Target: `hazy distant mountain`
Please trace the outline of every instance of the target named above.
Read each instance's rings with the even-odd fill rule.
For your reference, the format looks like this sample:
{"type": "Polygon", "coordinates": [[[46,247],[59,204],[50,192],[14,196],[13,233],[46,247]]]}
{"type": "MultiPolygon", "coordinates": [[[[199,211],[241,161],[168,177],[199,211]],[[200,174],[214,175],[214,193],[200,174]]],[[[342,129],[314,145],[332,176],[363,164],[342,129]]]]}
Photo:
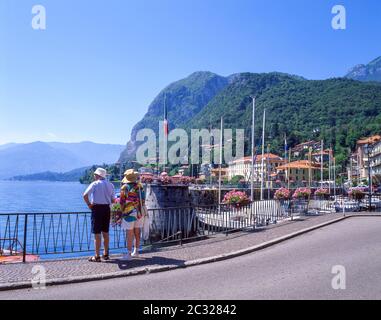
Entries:
{"type": "Polygon", "coordinates": [[[100,144],[87,141],[77,143],[70,143],[52,142],[46,143],[56,149],[65,150],[73,154],[84,162],[86,166],[98,163],[114,163],[117,161],[121,151],[125,148],[121,145],[109,144],[100,144]]]}
{"type": "Polygon", "coordinates": [[[58,143],[32,142],[34,143],[6,145],[0,146],[0,179],[9,178],[20,175],[27,175],[49,171],[58,173],[67,172],[74,169],[90,166],[95,163],[112,163],[116,162],[124,146],[120,145],[97,144],[92,142],[70,143],[58,143]]]}
{"type": "Polygon", "coordinates": [[[38,173],[27,175],[22,175],[13,177],[9,180],[24,181],[59,181],[64,182],[75,181],[79,181],[79,180],[90,167],[85,167],[83,168],[75,169],[68,172],[62,173],[53,172],[49,171],[38,173]]]}
{"type": "Polygon", "coordinates": [[[381,82],[381,57],[377,58],[366,65],[362,64],[357,65],[350,70],[346,77],[349,78],[356,80],[363,81],[377,81],[381,82]]]}
{"type": "Polygon", "coordinates": [[[18,145],[15,143],[6,143],[8,144],[0,145],[0,150],[2,150],[18,145]]]}

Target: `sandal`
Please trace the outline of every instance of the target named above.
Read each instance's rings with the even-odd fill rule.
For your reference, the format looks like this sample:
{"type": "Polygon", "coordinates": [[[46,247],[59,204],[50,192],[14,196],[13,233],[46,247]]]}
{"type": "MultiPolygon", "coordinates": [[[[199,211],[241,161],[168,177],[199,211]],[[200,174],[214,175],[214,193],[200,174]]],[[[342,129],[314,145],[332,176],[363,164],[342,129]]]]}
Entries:
{"type": "Polygon", "coordinates": [[[104,254],[103,256],[102,254],[102,259],[106,261],[110,259],[109,254],[104,254]]]}
{"type": "Polygon", "coordinates": [[[90,262],[101,262],[101,258],[98,256],[94,256],[92,257],[91,257],[87,260],[90,262]]]}

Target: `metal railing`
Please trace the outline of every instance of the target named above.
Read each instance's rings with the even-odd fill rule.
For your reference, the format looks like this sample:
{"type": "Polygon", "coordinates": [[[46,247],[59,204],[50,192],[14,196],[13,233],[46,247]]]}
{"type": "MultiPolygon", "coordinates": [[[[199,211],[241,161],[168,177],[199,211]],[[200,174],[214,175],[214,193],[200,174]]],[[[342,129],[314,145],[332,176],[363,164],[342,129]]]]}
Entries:
{"type": "MultiPolygon", "coordinates": [[[[229,234],[238,230],[253,229],[266,226],[287,219],[292,220],[295,216],[359,211],[369,209],[368,198],[361,201],[353,201],[343,198],[337,198],[336,201],[332,199],[326,200],[317,199],[305,200],[288,200],[282,201],[272,200],[256,201],[246,206],[240,207],[233,207],[225,204],[208,206],[200,206],[148,209],[150,220],[150,235],[145,244],[150,246],[168,244],[175,242],[182,244],[184,242],[207,237],[218,234],[229,234]]],[[[0,214],[0,256],[17,254],[22,256],[25,263],[27,255],[35,255],[42,256],[56,254],[71,254],[94,251],[94,244],[91,232],[91,212],[72,212],[70,213],[30,213],[0,214]]],[[[122,249],[126,248],[126,233],[118,226],[112,226],[110,230],[110,250],[122,249]]],[[[372,209],[381,212],[381,197],[373,196],[372,209]]]]}

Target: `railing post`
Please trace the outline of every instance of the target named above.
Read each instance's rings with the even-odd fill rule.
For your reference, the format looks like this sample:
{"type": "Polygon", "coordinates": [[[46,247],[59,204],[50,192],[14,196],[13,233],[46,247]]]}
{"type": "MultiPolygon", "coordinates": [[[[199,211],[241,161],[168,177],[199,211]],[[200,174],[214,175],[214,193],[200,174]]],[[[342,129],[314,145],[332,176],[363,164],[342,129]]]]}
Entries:
{"type": "Polygon", "coordinates": [[[25,214],[24,219],[24,231],[23,248],[23,263],[27,262],[26,261],[26,257],[27,243],[27,228],[28,218],[28,214],[25,214]]]}

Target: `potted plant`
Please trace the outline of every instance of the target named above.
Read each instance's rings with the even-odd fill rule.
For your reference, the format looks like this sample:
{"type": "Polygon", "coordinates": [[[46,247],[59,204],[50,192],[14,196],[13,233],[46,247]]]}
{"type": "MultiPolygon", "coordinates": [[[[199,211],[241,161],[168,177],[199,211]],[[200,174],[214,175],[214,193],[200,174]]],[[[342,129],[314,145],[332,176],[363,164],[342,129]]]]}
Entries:
{"type": "Polygon", "coordinates": [[[365,189],[360,187],[353,187],[352,189],[351,187],[348,193],[348,194],[350,198],[359,202],[365,198],[365,189]]]}
{"type": "Polygon", "coordinates": [[[293,195],[293,199],[302,200],[307,200],[309,199],[311,194],[311,190],[308,188],[297,188],[294,193],[293,195]]]}
{"type": "Polygon", "coordinates": [[[141,177],[141,183],[150,184],[152,184],[154,180],[154,178],[150,176],[145,176],[141,177]]]}
{"type": "Polygon", "coordinates": [[[192,178],[188,176],[181,176],[179,182],[179,183],[184,185],[188,185],[192,183],[192,178]]]}
{"type": "Polygon", "coordinates": [[[197,178],[196,180],[196,184],[200,185],[205,184],[205,179],[201,178],[197,178]]]}
{"type": "Polygon", "coordinates": [[[250,200],[246,193],[244,192],[234,190],[225,194],[223,201],[224,204],[227,204],[233,207],[238,208],[239,208],[246,205],[250,203],[250,200]]]}
{"type": "Polygon", "coordinates": [[[280,201],[282,200],[286,200],[290,198],[290,190],[286,188],[279,188],[275,193],[274,197],[275,199],[280,201]]]}
{"type": "Polygon", "coordinates": [[[316,190],[314,194],[316,198],[321,199],[327,199],[329,196],[329,190],[325,188],[320,188],[316,190]]]}
{"type": "Polygon", "coordinates": [[[306,214],[308,211],[308,207],[309,201],[311,194],[311,190],[308,188],[297,188],[294,193],[292,197],[294,201],[292,205],[295,211],[301,214],[306,214]]]}

